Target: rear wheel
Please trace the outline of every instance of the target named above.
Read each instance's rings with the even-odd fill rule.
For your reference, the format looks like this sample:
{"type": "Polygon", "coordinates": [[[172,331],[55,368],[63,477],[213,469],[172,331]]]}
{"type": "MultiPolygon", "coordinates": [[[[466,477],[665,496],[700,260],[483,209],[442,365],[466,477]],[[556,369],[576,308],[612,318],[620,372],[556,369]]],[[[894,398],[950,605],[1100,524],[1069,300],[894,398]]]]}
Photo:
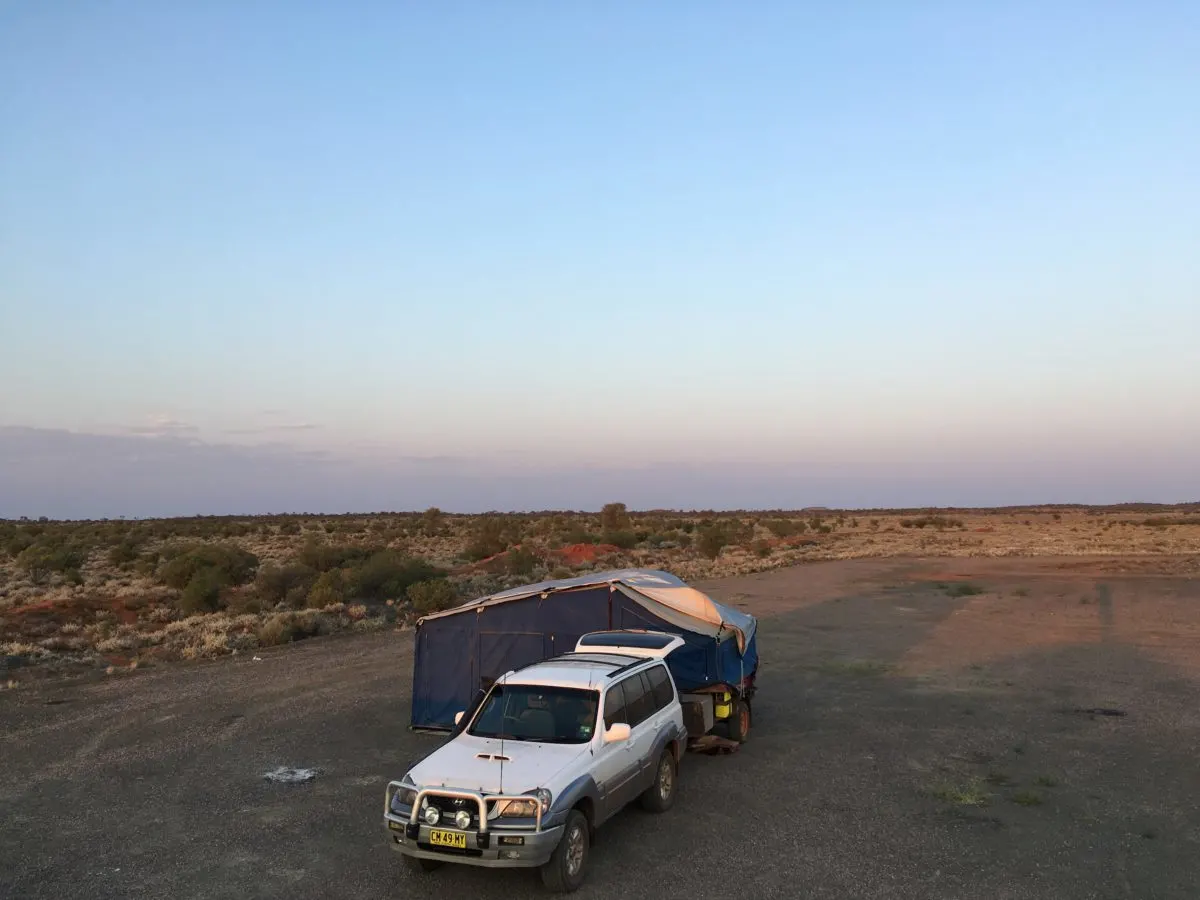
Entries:
{"type": "Polygon", "coordinates": [[[675,797],[677,768],[673,754],[668,747],[663,752],[658,762],[654,782],[640,795],[640,803],[643,808],[651,812],[658,813],[664,812],[672,806],[675,797]]]}
{"type": "Polygon", "coordinates": [[[744,743],[747,739],[751,724],[751,711],[749,702],[741,698],[734,698],[732,713],[728,721],[729,738],[739,743],[744,743]]]}
{"type": "Polygon", "coordinates": [[[562,893],[576,891],[583,883],[586,864],[590,845],[588,821],[582,812],[574,808],[568,815],[562,837],[548,862],[541,867],[541,875],[544,885],[553,892],[562,893]]]}

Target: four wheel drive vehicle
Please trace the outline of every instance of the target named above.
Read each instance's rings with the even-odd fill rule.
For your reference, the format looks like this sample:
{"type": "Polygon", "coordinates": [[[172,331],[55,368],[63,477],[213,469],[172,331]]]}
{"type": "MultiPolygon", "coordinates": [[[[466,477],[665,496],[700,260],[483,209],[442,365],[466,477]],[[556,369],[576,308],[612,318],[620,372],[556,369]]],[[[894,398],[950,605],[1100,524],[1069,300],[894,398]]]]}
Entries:
{"type": "Polygon", "coordinates": [[[635,798],[650,812],[664,812],[673,805],[679,763],[686,748],[687,735],[676,686],[662,657],[683,642],[678,636],[664,635],[654,648],[596,646],[563,654],[507,673],[495,682],[474,709],[459,714],[460,731],[386,788],[384,824],[392,844],[414,869],[428,871],[448,862],[494,867],[540,867],[544,884],[553,891],[572,891],[581,886],[594,831],[635,798]]]}

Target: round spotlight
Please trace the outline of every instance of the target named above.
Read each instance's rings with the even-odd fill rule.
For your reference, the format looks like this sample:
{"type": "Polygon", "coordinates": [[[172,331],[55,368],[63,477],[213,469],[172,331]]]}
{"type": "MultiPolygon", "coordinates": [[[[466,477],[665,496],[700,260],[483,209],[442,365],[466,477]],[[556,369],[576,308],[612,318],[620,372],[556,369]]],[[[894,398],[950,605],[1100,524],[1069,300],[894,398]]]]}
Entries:
{"type": "Polygon", "coordinates": [[[440,820],[440,812],[435,806],[428,806],[424,811],[423,817],[426,823],[431,826],[437,825],[440,820]]]}
{"type": "Polygon", "coordinates": [[[470,812],[464,809],[456,812],[454,819],[455,824],[459,829],[464,830],[469,829],[471,822],[471,816],[470,812]]]}

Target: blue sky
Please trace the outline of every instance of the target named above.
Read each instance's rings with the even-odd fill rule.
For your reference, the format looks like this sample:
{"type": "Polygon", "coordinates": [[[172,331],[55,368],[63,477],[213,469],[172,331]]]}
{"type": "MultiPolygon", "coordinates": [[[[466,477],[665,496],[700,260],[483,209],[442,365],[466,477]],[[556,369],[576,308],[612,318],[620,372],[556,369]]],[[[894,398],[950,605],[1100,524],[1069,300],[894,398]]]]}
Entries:
{"type": "Polygon", "coordinates": [[[3,3],[0,16],[0,514],[113,515],[300,509],[581,507],[619,498],[634,506],[916,505],[1200,499],[1200,105],[1200,8],[1183,3],[815,4],[264,3],[3,3]]]}

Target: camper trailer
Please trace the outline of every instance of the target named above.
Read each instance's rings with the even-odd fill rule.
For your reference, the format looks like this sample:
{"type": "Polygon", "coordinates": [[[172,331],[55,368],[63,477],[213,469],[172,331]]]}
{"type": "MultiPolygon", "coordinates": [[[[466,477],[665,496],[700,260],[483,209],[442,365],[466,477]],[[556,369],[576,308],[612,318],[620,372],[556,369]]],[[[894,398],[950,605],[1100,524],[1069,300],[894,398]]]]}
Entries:
{"type": "Polygon", "coordinates": [[[719,603],[666,571],[627,568],[526,585],[476,599],[452,609],[423,617],[416,626],[411,727],[417,730],[456,731],[456,715],[467,709],[467,718],[502,674],[569,652],[624,645],[643,653],[654,632],[678,635],[683,641],[666,655],[665,662],[678,689],[689,736],[694,745],[715,738],[740,743],[746,740],[751,726],[750,704],[754,695],[758,661],[755,617],[719,603]]]}

